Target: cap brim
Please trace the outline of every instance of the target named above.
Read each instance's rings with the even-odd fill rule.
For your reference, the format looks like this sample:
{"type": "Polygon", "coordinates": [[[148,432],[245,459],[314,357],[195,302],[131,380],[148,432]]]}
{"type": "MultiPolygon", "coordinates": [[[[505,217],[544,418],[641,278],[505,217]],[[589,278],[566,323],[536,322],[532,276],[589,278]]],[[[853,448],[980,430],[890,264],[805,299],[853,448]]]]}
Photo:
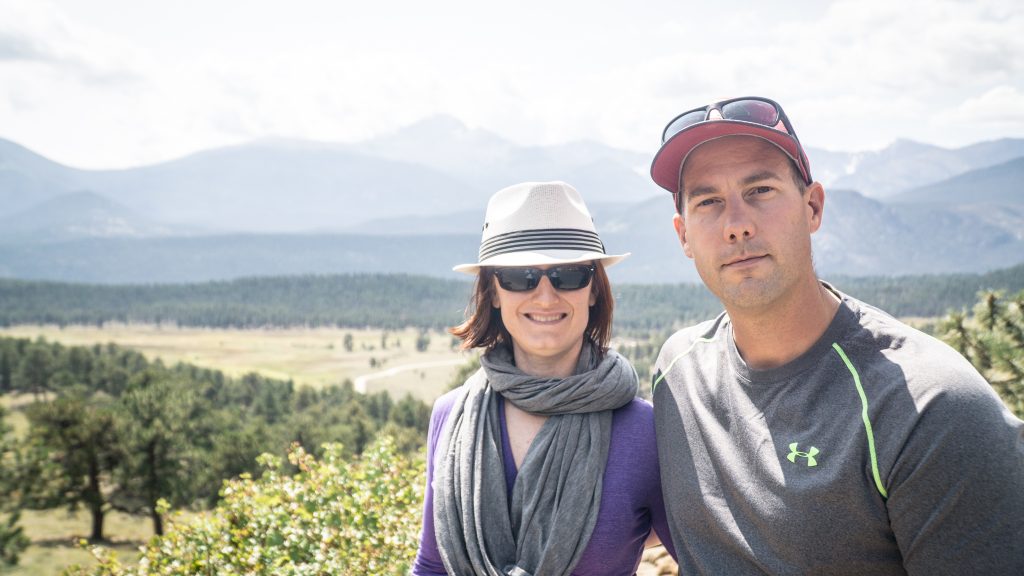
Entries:
{"type": "Polygon", "coordinates": [[[795,138],[778,130],[753,123],[729,120],[719,120],[696,124],[677,133],[662,145],[651,164],[651,177],[658,185],[674,194],[679,191],[683,163],[691,152],[700,145],[709,141],[728,136],[745,135],[761,138],[780,148],[795,164],[805,181],[809,179],[800,161],[800,148],[795,138]]]}
{"type": "Polygon", "coordinates": [[[623,260],[631,254],[611,255],[594,252],[562,251],[537,251],[535,252],[518,252],[499,255],[477,263],[463,264],[453,267],[453,271],[473,275],[477,274],[481,267],[489,266],[495,267],[540,266],[547,265],[568,264],[591,261],[600,261],[607,268],[623,260]]]}

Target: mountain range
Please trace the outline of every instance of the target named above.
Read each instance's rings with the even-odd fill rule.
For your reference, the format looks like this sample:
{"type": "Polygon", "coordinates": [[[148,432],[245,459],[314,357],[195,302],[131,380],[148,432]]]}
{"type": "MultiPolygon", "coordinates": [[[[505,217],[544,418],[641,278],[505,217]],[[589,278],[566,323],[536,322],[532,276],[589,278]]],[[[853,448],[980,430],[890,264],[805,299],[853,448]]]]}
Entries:
{"type": "MultiPolygon", "coordinates": [[[[671,197],[650,181],[648,155],[589,141],[550,146],[521,146],[448,117],[434,117],[383,136],[354,144],[269,140],[205,151],[165,163],[120,170],[82,170],[58,164],[13,142],[0,139],[0,276],[102,283],[188,282],[273,274],[368,272],[405,272],[451,277],[451,265],[474,260],[486,199],[499,188],[525,180],[565,180],[578,188],[587,200],[609,252],[632,252],[632,256],[611,271],[612,280],[649,283],[699,280],[692,265],[682,253],[673,230],[671,197]]],[[[825,222],[813,241],[819,275],[888,275],[986,271],[1024,262],[1024,139],[1002,139],[951,149],[903,140],[875,152],[840,152],[808,148],[813,174],[827,186],[825,222]]]]}

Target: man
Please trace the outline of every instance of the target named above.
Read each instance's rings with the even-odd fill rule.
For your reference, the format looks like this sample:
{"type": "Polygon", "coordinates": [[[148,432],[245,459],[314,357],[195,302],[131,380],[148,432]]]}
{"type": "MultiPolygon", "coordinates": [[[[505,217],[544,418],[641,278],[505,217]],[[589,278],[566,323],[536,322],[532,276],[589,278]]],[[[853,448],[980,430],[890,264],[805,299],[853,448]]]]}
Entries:
{"type": "Polygon", "coordinates": [[[680,331],[666,342],[657,361],[653,392],[663,488],[673,540],[682,574],[1024,574],[1024,423],[1014,417],[970,364],[952,349],[818,280],[813,267],[810,236],[821,226],[826,194],[821,184],[812,180],[807,158],[788,119],[775,101],[741,97],[681,114],[667,126],[651,171],[654,181],[674,194],[677,210],[673,221],[685,254],[694,260],[703,282],[722,302],[726,311],[714,320],[680,331]]]}

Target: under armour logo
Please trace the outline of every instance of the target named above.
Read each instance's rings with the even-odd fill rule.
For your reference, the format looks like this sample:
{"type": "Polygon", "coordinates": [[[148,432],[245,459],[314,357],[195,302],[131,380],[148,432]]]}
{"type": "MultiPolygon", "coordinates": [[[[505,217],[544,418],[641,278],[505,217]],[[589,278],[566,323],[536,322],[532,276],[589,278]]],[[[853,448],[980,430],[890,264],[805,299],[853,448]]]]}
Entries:
{"type": "Polygon", "coordinates": [[[815,456],[820,452],[816,447],[811,446],[808,452],[803,452],[798,450],[798,442],[789,444],[790,452],[787,457],[790,462],[796,463],[796,457],[802,457],[807,459],[807,467],[814,467],[818,465],[815,456]]]}

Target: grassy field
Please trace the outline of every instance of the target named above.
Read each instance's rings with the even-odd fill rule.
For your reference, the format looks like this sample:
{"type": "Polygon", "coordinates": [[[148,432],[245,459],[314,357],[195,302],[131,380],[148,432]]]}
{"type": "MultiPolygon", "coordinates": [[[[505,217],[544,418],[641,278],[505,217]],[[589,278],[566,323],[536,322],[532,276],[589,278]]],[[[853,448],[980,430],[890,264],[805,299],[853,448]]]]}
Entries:
{"type": "MultiPolygon", "coordinates": [[[[74,564],[89,565],[94,561],[90,553],[78,547],[78,542],[89,534],[91,519],[87,512],[80,510],[72,514],[63,509],[42,511],[24,510],[20,524],[33,543],[21,557],[17,567],[5,569],[1,573],[13,576],[51,576],[60,574],[61,570],[74,564]]],[[[119,559],[132,560],[138,556],[138,548],[153,535],[151,521],[147,518],[131,516],[115,512],[107,513],[105,521],[105,534],[111,543],[103,545],[116,551],[119,559]]]]}
{"type": "Polygon", "coordinates": [[[300,328],[251,330],[184,328],[149,325],[124,325],[110,324],[102,328],[90,326],[71,326],[67,327],[26,325],[0,329],[0,335],[33,338],[40,337],[67,345],[88,345],[111,342],[137,350],[151,359],[159,358],[167,365],[183,362],[223,371],[232,377],[255,371],[272,378],[287,379],[317,387],[351,380],[365,392],[389,391],[396,399],[408,392],[430,403],[444,391],[458,367],[470,357],[453,349],[451,336],[440,332],[429,333],[430,342],[426,351],[418,352],[415,347],[417,332],[413,329],[396,332],[384,332],[379,329],[300,328]],[[352,335],[352,351],[347,351],[343,345],[346,335],[352,335]]]}

